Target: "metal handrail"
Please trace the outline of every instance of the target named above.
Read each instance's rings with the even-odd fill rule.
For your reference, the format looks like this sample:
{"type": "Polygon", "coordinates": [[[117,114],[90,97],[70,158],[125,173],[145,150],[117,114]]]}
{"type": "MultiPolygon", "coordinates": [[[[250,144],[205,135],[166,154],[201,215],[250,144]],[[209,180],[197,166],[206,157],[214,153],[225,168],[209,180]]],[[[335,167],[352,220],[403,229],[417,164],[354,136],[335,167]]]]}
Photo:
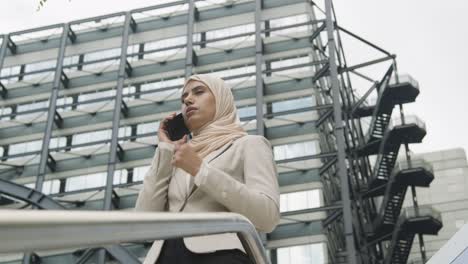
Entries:
{"type": "Polygon", "coordinates": [[[255,263],[270,264],[257,231],[249,220],[240,214],[232,213],[178,213],[156,212],[123,212],[119,211],[105,212],[99,211],[19,210],[0,210],[0,253],[15,253],[41,250],[66,249],[77,247],[93,247],[126,242],[164,239],[225,233],[237,233],[238,236],[251,260],[255,263]]]}
{"type": "Polygon", "coordinates": [[[399,74],[398,77],[394,75],[392,77],[390,81],[390,85],[396,85],[404,83],[408,83],[414,87],[414,88],[419,90],[420,89],[418,81],[415,80],[411,75],[407,74],[399,74]]]}
{"type": "Polygon", "coordinates": [[[433,168],[432,164],[421,158],[417,158],[415,159],[411,159],[411,161],[409,162],[405,160],[400,160],[395,164],[394,169],[395,170],[400,170],[398,171],[404,170],[418,168],[423,168],[432,173],[433,173],[433,168]]]}
{"type": "Polygon", "coordinates": [[[408,207],[404,208],[402,213],[401,216],[406,219],[418,217],[423,217],[427,216],[432,217],[440,222],[442,222],[442,218],[440,212],[429,205],[425,205],[421,206],[417,207],[419,208],[413,207],[408,207]]]}
{"type": "Polygon", "coordinates": [[[403,125],[403,120],[400,118],[395,118],[390,121],[389,126],[390,129],[396,126],[398,126],[410,124],[414,124],[421,128],[426,129],[426,125],[424,121],[422,119],[415,115],[406,115],[404,119],[404,123],[403,125]]]}

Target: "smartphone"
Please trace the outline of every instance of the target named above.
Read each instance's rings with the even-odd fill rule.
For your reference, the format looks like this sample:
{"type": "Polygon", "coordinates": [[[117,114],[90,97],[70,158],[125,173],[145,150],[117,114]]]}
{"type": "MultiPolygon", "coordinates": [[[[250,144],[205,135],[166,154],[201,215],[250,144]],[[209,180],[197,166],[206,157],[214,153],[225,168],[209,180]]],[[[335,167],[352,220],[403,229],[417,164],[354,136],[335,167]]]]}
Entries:
{"type": "Polygon", "coordinates": [[[186,127],[184,119],[182,113],[176,115],[172,120],[168,120],[167,127],[167,131],[171,140],[174,141],[181,139],[183,136],[190,133],[189,129],[186,127]]]}

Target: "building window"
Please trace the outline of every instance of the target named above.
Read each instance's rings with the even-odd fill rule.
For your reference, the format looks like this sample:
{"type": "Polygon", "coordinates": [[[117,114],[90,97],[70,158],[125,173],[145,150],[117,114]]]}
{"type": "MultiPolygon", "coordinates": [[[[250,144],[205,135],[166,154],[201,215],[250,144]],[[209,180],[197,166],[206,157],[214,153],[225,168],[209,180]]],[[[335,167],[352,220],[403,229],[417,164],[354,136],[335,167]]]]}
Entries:
{"type": "Polygon", "coordinates": [[[0,72],[0,79],[1,83],[5,85],[11,83],[17,82],[19,80],[19,76],[21,68],[21,67],[19,64],[18,66],[14,66],[6,68],[2,68],[0,72]]]}
{"type": "Polygon", "coordinates": [[[275,160],[279,160],[288,159],[305,156],[318,154],[318,142],[316,141],[307,141],[305,142],[293,143],[281,145],[274,146],[273,148],[275,160]]]}
{"type": "MultiPolygon", "coordinates": [[[[47,195],[58,193],[60,192],[60,180],[47,180],[43,182],[42,190],[42,194],[43,193],[47,195]]],[[[29,188],[31,189],[35,189],[35,183],[28,183],[30,184],[25,184],[24,186],[29,188]]]]}
{"type": "Polygon", "coordinates": [[[25,72],[23,76],[23,80],[35,80],[36,82],[40,82],[44,80],[48,77],[53,77],[54,74],[57,61],[56,59],[52,59],[54,60],[43,61],[29,64],[25,65],[25,72]],[[37,73],[33,73],[38,71],[42,71],[43,70],[48,70],[43,72],[37,73]]]}
{"type": "Polygon", "coordinates": [[[312,60],[311,58],[307,56],[302,56],[304,57],[300,57],[274,61],[271,62],[272,75],[278,74],[279,75],[291,75],[296,74],[300,72],[312,72],[313,68],[312,69],[312,65],[296,67],[296,66],[300,65],[304,65],[313,61],[312,60]],[[280,68],[284,68],[286,67],[293,67],[295,68],[281,70],[283,69],[280,68]]]}
{"type": "Polygon", "coordinates": [[[12,108],[10,107],[3,106],[1,107],[0,108],[0,120],[11,120],[11,118],[12,108]]]}
{"type": "Polygon", "coordinates": [[[321,192],[318,188],[314,190],[310,190],[281,194],[280,197],[280,211],[283,212],[300,210],[321,207],[321,192]]]}
{"type": "Polygon", "coordinates": [[[238,108],[238,114],[239,118],[244,118],[256,116],[256,106],[248,106],[244,107],[238,108]]]}
{"type": "Polygon", "coordinates": [[[117,170],[114,172],[113,185],[116,185],[123,184],[127,183],[128,179],[128,171],[125,169],[121,170],[117,170]]]}
{"type": "Polygon", "coordinates": [[[272,102],[272,109],[273,113],[286,111],[304,108],[311,107],[315,106],[315,97],[313,96],[306,96],[308,97],[297,98],[280,101],[272,102]]]}
{"type": "Polygon", "coordinates": [[[49,143],[49,147],[50,149],[57,148],[65,147],[66,145],[66,137],[57,137],[55,138],[51,138],[49,143]]]}
{"type": "Polygon", "coordinates": [[[101,173],[97,173],[86,175],[67,178],[66,184],[65,187],[65,191],[68,192],[78,190],[93,188],[105,186],[106,182],[106,172],[99,172],[101,173]]]}
{"type": "Polygon", "coordinates": [[[139,60],[139,58],[140,44],[135,44],[133,45],[129,45],[127,49],[127,60],[131,63],[135,61],[139,60]]]}
{"type": "Polygon", "coordinates": [[[176,79],[164,80],[160,80],[160,81],[142,84],[140,88],[140,98],[142,99],[146,98],[157,101],[164,101],[171,98],[179,97],[184,83],[184,78],[178,78],[176,79]],[[167,88],[167,90],[164,89],[167,88]]]}
{"type": "Polygon", "coordinates": [[[289,247],[277,248],[277,255],[278,263],[283,264],[307,264],[311,263],[318,264],[325,264],[325,255],[326,245],[323,243],[313,243],[315,244],[302,245],[289,247]]]}
{"type": "Polygon", "coordinates": [[[62,112],[67,111],[72,109],[73,99],[72,97],[68,96],[63,96],[65,97],[58,98],[56,103],[57,105],[57,112],[62,112]],[[67,105],[65,108],[64,105],[67,105]]]}
{"type": "Polygon", "coordinates": [[[150,133],[154,133],[158,131],[160,123],[160,121],[156,121],[154,122],[146,123],[142,123],[137,125],[137,133],[138,135],[150,133]]]}
{"type": "Polygon", "coordinates": [[[66,74],[74,72],[78,70],[82,67],[79,66],[80,62],[80,55],[74,55],[70,56],[64,57],[63,62],[63,69],[66,74]]]}
{"type": "Polygon", "coordinates": [[[222,47],[226,49],[232,49],[237,47],[248,41],[255,41],[255,24],[246,24],[242,25],[231,27],[225,28],[209,31],[206,32],[206,37],[207,41],[223,38],[228,38],[230,39],[221,40],[213,42],[208,42],[205,47],[211,47],[220,48],[222,47]],[[250,32],[251,34],[243,36],[230,38],[229,37],[241,34],[250,32]]]}
{"type": "MultiPolygon", "coordinates": [[[[109,130],[103,130],[99,131],[89,132],[78,134],[73,135],[72,142],[73,145],[77,145],[82,144],[94,142],[108,140],[111,138],[111,133],[112,131],[108,129],[109,130]]],[[[80,150],[86,147],[77,147],[72,149],[76,150],[80,150]]],[[[95,146],[88,146],[91,147],[97,147],[95,146]]],[[[105,144],[107,143],[102,143],[105,144]]]]}
{"type": "Polygon", "coordinates": [[[146,59],[160,61],[166,61],[170,59],[178,54],[185,54],[186,47],[177,47],[175,46],[185,45],[187,41],[186,36],[181,36],[179,37],[159,40],[145,43],[144,46],[145,54],[143,55],[143,59],[146,59]]]}
{"type": "Polygon", "coordinates": [[[131,101],[135,99],[136,87],[134,86],[127,86],[129,87],[125,87],[122,89],[122,93],[124,96],[123,98],[126,102],[131,101]],[[130,95],[131,94],[133,95],[130,95]],[[128,96],[129,95],[131,96],[128,96]]]}
{"type": "Polygon", "coordinates": [[[141,166],[139,167],[135,167],[133,173],[133,182],[143,181],[145,175],[148,170],[149,170],[150,166],[141,166]]]}
{"type": "Polygon", "coordinates": [[[9,155],[13,155],[26,153],[38,151],[41,149],[42,145],[42,140],[37,140],[33,141],[27,142],[22,143],[12,144],[9,146],[9,155]]]}
{"type": "MultiPolygon", "coordinates": [[[[301,15],[290,16],[276,19],[271,19],[270,22],[270,28],[274,29],[275,28],[286,26],[303,23],[308,22],[310,21],[309,17],[305,14],[301,14],[301,15]]],[[[269,36],[273,36],[288,37],[292,33],[305,31],[309,29],[310,25],[305,25],[301,26],[296,26],[280,30],[272,31],[269,36]]]]}
{"type": "Polygon", "coordinates": [[[116,94],[116,90],[115,89],[111,89],[109,90],[101,91],[97,91],[86,93],[81,94],[78,96],[78,100],[79,104],[77,105],[77,109],[81,109],[86,110],[91,108],[92,107],[100,108],[112,102],[116,94]],[[97,100],[102,98],[108,98],[107,100],[103,99],[104,100],[97,100]]]}
{"type": "Polygon", "coordinates": [[[110,67],[119,65],[121,52],[121,48],[115,48],[113,49],[109,49],[91,52],[84,55],[84,63],[82,67],[83,71],[102,72],[110,68],[110,67]]]}
{"type": "Polygon", "coordinates": [[[210,74],[213,74],[222,78],[225,78],[227,83],[231,85],[231,89],[233,87],[232,83],[237,82],[239,82],[239,78],[244,80],[245,81],[246,79],[253,78],[254,81],[255,79],[255,73],[256,69],[255,65],[250,65],[252,66],[246,66],[215,71],[210,72],[210,74]],[[240,75],[251,75],[246,77],[245,76],[239,77],[235,77],[240,75]]]}
{"type": "Polygon", "coordinates": [[[38,118],[46,115],[48,110],[49,102],[48,100],[44,100],[46,101],[35,102],[17,105],[17,118],[20,119],[31,119],[27,121],[33,121],[38,118]],[[39,110],[40,109],[43,111],[36,111],[34,110],[39,110]]]}
{"type": "Polygon", "coordinates": [[[124,127],[120,127],[118,133],[118,137],[119,139],[126,138],[128,139],[123,140],[119,140],[119,143],[123,143],[124,142],[129,141],[131,140],[127,138],[131,136],[132,129],[131,126],[126,126],[124,127]]]}
{"type": "Polygon", "coordinates": [[[42,191],[43,193],[49,195],[47,194],[59,193],[60,187],[60,180],[47,180],[49,181],[44,181],[42,191]]]}
{"type": "MultiPolygon", "coordinates": [[[[188,4],[179,4],[181,5],[176,5],[165,7],[158,7],[154,9],[142,11],[143,12],[136,12],[132,14],[132,16],[137,22],[140,20],[147,20],[149,16],[150,17],[154,17],[167,18],[179,13],[179,12],[186,13],[188,9],[188,4]]],[[[157,2],[160,3],[174,2],[174,0],[166,0],[162,1],[157,2]]]]}

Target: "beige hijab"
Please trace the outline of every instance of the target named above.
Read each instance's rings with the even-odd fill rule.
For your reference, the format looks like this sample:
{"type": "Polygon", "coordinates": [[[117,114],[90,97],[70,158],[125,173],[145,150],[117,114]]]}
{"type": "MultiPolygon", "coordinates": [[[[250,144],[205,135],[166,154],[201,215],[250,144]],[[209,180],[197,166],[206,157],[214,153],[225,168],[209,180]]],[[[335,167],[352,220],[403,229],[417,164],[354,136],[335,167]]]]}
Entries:
{"type": "Polygon", "coordinates": [[[200,157],[203,158],[213,151],[227,144],[236,139],[248,135],[240,125],[240,120],[237,114],[237,110],[234,101],[233,95],[230,89],[221,78],[212,75],[204,74],[198,74],[190,76],[185,82],[184,89],[188,82],[193,80],[201,82],[209,88],[215,97],[216,110],[213,120],[208,122],[202,127],[196,131],[192,131],[192,138],[190,143],[200,157]]]}

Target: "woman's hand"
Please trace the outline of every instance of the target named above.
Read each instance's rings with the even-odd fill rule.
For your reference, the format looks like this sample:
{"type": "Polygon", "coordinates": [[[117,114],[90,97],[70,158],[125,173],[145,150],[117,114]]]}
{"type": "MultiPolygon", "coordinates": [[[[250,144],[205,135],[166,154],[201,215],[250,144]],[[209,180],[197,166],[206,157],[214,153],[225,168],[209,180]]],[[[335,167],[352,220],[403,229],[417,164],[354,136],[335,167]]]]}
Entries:
{"type": "Polygon", "coordinates": [[[164,118],[162,122],[161,121],[159,126],[158,133],[158,137],[160,142],[173,143],[174,143],[169,137],[169,135],[167,131],[167,125],[168,121],[173,119],[176,115],[176,113],[175,112],[170,115],[164,118]]]}
{"type": "Polygon", "coordinates": [[[173,158],[171,164],[182,169],[194,177],[198,172],[202,164],[202,160],[191,146],[186,142],[187,134],[183,138],[175,142],[175,153],[173,154],[173,158]]]}

